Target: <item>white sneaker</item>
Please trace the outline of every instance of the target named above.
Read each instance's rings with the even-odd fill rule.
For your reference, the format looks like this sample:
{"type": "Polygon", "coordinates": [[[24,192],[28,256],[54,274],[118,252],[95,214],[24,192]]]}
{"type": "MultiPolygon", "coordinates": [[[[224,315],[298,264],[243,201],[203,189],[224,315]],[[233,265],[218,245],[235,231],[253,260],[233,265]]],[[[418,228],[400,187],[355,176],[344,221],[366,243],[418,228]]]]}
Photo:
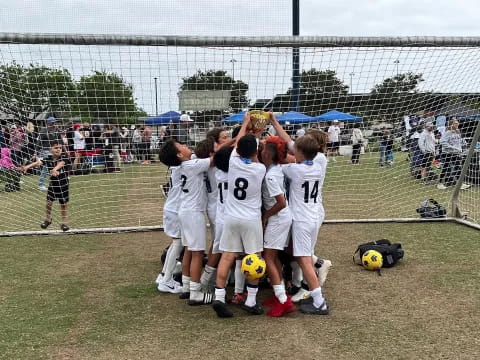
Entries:
{"type": "Polygon", "coordinates": [[[49,189],[47,187],[43,185],[44,186],[40,186],[39,185],[38,190],[42,191],[46,191],[49,189]]]}
{"type": "Polygon", "coordinates": [[[321,267],[317,269],[316,268],[317,275],[319,279],[319,284],[321,288],[324,284],[326,280],[329,270],[332,265],[332,262],[329,260],[325,260],[324,258],[324,261],[321,267]]]}
{"type": "Polygon", "coordinates": [[[445,185],[440,183],[440,184],[437,185],[437,189],[439,189],[443,190],[447,189],[447,185],[446,187],[445,185]]]}
{"type": "Polygon", "coordinates": [[[182,291],[182,286],[177,282],[172,279],[171,280],[167,282],[161,281],[158,285],[157,289],[161,292],[171,293],[175,294],[183,292],[182,291]]]}
{"type": "Polygon", "coordinates": [[[306,299],[310,297],[310,291],[302,288],[300,288],[298,292],[294,295],[291,298],[293,302],[298,302],[302,300],[306,299]]]}
{"type": "Polygon", "coordinates": [[[163,278],[163,274],[161,272],[157,277],[155,281],[155,283],[158,285],[161,281],[162,283],[163,278]]]}
{"type": "Polygon", "coordinates": [[[471,186],[470,184],[462,183],[461,188],[463,190],[465,190],[471,187],[471,186]]]}

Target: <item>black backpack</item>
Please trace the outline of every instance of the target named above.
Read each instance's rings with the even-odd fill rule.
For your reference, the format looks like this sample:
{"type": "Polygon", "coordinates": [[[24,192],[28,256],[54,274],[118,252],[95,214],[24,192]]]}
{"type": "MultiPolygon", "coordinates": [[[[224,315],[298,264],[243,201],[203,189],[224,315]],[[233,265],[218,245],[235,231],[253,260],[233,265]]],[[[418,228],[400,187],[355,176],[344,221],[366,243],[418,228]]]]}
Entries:
{"type": "Polygon", "coordinates": [[[421,203],[420,207],[416,209],[416,212],[419,213],[420,217],[423,218],[435,218],[446,217],[447,211],[446,209],[435,200],[433,199],[426,199],[421,203]]]}
{"type": "Polygon", "coordinates": [[[404,257],[404,251],[400,243],[392,243],[386,239],[379,240],[362,244],[359,245],[353,256],[353,261],[359,265],[363,265],[362,264],[361,260],[364,253],[369,250],[373,250],[377,251],[382,254],[383,262],[382,268],[389,268],[394,266],[398,261],[404,257]]]}

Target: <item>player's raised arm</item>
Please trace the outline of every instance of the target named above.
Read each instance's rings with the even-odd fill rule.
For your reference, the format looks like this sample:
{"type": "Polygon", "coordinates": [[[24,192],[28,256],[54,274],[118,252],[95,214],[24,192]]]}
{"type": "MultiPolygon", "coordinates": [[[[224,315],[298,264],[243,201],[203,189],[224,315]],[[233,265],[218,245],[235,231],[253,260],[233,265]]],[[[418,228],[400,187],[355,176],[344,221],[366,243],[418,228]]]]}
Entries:
{"type": "Polygon", "coordinates": [[[24,173],[25,172],[29,169],[35,167],[41,166],[43,164],[41,160],[37,160],[39,161],[33,162],[25,166],[21,167],[21,169],[24,173]]]}
{"type": "Polygon", "coordinates": [[[248,112],[246,112],[244,116],[242,125],[238,134],[235,139],[234,147],[236,148],[238,143],[238,140],[244,136],[245,135],[250,124],[250,113],[248,112]]]}
{"type": "Polygon", "coordinates": [[[273,126],[275,130],[277,135],[288,144],[292,142],[292,140],[280,124],[273,113],[273,112],[270,111],[269,113],[270,117],[270,122],[273,126]]]}

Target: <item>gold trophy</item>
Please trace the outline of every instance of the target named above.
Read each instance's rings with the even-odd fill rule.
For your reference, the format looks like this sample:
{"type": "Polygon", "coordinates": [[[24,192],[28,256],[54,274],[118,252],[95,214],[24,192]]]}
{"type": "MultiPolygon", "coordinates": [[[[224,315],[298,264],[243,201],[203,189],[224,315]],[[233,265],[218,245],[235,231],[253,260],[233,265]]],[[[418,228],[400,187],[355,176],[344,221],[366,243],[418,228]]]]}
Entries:
{"type": "Polygon", "coordinates": [[[270,114],[262,110],[253,110],[249,112],[250,116],[250,122],[252,126],[253,131],[258,131],[256,130],[264,129],[266,126],[270,121],[270,114]]]}

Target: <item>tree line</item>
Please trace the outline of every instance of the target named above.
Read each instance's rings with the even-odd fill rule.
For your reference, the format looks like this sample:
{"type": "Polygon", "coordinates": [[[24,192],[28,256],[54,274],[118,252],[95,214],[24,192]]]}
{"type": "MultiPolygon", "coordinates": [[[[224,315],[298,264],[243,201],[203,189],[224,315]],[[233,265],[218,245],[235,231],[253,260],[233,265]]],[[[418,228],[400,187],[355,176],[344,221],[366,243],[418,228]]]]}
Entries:
{"type": "MultiPolygon", "coordinates": [[[[67,68],[52,68],[35,64],[25,66],[14,62],[0,66],[0,111],[9,114],[13,114],[21,120],[26,120],[33,114],[45,112],[65,114],[69,117],[78,117],[86,121],[103,120],[124,124],[137,122],[139,116],[147,115],[135,102],[133,86],[125,81],[120,75],[103,71],[95,71],[75,81],[67,68]]],[[[349,87],[337,75],[333,70],[318,70],[313,68],[302,71],[300,78],[299,101],[298,111],[311,115],[317,115],[333,109],[354,113],[365,118],[376,118],[385,121],[398,121],[405,114],[426,110],[434,110],[433,107],[442,105],[447,100],[432,92],[420,92],[419,85],[424,81],[423,75],[410,72],[400,74],[387,78],[372,88],[368,94],[350,94],[349,87]]],[[[250,100],[247,96],[249,85],[241,80],[236,80],[224,70],[197,71],[194,75],[183,77],[180,90],[231,90],[230,109],[223,111],[209,111],[197,112],[193,115],[200,119],[217,121],[232,112],[237,112],[249,106],[250,100]]],[[[293,91],[290,87],[284,94],[276,95],[269,107],[275,111],[291,111],[293,91]]]]}

